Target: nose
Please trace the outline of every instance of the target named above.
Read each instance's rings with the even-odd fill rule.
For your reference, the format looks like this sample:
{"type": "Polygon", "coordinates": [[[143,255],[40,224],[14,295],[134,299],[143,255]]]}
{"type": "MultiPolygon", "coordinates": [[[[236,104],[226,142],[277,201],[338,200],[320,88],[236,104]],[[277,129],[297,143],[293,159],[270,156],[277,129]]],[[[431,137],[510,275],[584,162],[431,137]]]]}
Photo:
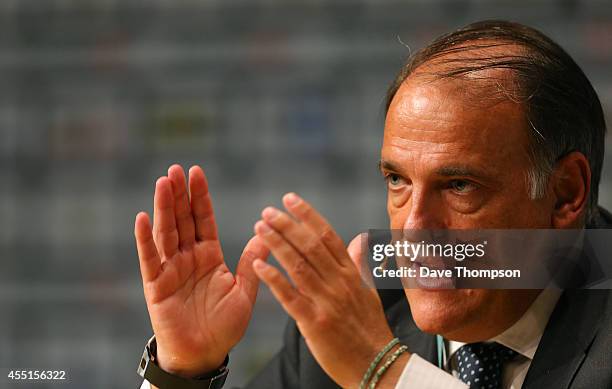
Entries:
{"type": "MultiPolygon", "coordinates": [[[[401,235],[400,241],[416,243],[423,242],[427,244],[432,243],[446,243],[448,231],[444,229],[447,227],[446,214],[441,196],[435,191],[429,191],[414,187],[411,198],[406,205],[408,208],[401,233],[393,236],[401,235]]],[[[421,261],[424,260],[431,265],[436,266],[444,266],[444,262],[437,258],[434,253],[428,254],[421,254],[419,260],[418,256],[413,259],[421,261]]],[[[407,262],[402,262],[402,258],[398,258],[398,263],[403,265],[407,262]]]]}
{"type": "Polygon", "coordinates": [[[436,194],[418,188],[414,188],[410,199],[406,205],[408,207],[406,219],[403,224],[404,233],[417,230],[433,230],[445,228],[444,213],[443,207],[439,198],[436,194]]]}

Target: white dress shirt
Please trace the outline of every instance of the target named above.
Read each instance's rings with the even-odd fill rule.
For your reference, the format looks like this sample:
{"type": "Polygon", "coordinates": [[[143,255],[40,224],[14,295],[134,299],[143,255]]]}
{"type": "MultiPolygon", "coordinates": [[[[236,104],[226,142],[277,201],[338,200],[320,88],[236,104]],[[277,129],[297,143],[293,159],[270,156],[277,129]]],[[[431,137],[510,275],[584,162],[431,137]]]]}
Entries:
{"type": "MultiPolygon", "coordinates": [[[[561,294],[559,289],[544,289],[520,319],[503,333],[490,340],[501,344],[517,352],[520,355],[504,365],[502,389],[520,389],[534,356],[551,314],[561,294]]],[[[464,343],[452,341],[446,342],[447,357],[445,368],[452,371],[452,374],[445,371],[425,360],[416,354],[411,355],[396,385],[395,389],[465,389],[469,387],[458,378],[458,373],[448,363],[454,354],[464,343]]]]}

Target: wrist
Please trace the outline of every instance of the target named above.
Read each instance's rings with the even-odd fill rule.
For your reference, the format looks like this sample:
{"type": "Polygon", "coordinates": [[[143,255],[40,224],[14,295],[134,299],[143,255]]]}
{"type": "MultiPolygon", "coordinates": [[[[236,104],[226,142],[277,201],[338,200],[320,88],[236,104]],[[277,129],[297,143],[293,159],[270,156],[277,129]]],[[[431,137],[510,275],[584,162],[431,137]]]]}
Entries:
{"type": "Polygon", "coordinates": [[[218,357],[213,356],[204,360],[195,361],[185,359],[167,352],[162,348],[158,348],[156,361],[159,367],[171,374],[187,378],[193,378],[205,375],[217,370],[223,365],[226,355],[218,357]]]}
{"type": "Polygon", "coordinates": [[[397,358],[397,359],[389,368],[381,378],[377,384],[375,389],[394,389],[396,386],[403,371],[411,356],[410,352],[405,352],[397,358]]]}
{"type": "Polygon", "coordinates": [[[392,338],[390,341],[377,348],[377,354],[370,359],[369,367],[365,371],[358,387],[361,389],[372,388],[394,388],[410,356],[406,346],[401,344],[398,338],[392,338]]]}
{"type": "Polygon", "coordinates": [[[229,362],[229,356],[225,357],[224,361],[219,368],[208,373],[193,377],[180,376],[167,371],[160,367],[157,358],[157,347],[155,337],[152,337],[145,347],[138,369],[138,373],[154,387],[162,389],[221,389],[225,382],[229,371],[227,367],[229,362]]]}

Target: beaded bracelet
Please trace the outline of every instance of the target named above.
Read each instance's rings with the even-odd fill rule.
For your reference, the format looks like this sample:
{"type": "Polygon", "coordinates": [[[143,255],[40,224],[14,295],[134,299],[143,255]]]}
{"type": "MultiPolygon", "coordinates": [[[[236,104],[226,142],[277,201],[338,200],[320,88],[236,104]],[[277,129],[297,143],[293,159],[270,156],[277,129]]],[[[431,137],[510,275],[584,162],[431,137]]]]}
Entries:
{"type": "Polygon", "coordinates": [[[382,359],[395,345],[399,343],[399,338],[394,338],[379,352],[370,365],[368,369],[364,375],[361,381],[359,388],[361,389],[365,389],[368,382],[374,370],[378,364],[382,359]]]}
{"type": "Polygon", "coordinates": [[[379,368],[373,378],[369,385],[369,389],[375,389],[377,383],[389,367],[398,359],[400,355],[407,351],[407,346],[402,345],[385,361],[384,365],[379,368]]]}

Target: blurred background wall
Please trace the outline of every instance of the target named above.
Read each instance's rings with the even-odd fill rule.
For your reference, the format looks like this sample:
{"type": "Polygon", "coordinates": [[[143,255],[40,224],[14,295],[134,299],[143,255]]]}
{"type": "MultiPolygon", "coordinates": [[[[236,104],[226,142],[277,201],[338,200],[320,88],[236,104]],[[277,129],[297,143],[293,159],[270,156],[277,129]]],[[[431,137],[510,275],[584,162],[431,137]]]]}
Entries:
{"type": "MultiPolygon", "coordinates": [[[[232,268],[264,205],[279,204],[283,193],[294,190],[319,207],[346,240],[363,229],[387,226],[384,184],[376,169],[383,125],[382,102],[385,91],[409,51],[400,41],[415,49],[444,32],[479,19],[496,17],[518,21],[540,28],[567,49],[588,74],[599,93],[610,123],[612,108],[612,6],[606,1],[366,1],[323,0],[211,1],[59,0],[53,1],[2,0],[0,10],[0,368],[67,369],[69,382],[58,385],[39,383],[36,388],[55,387],[88,388],[133,388],[141,382],[135,372],[144,343],[151,333],[142,293],[132,233],[134,216],[140,209],[151,211],[154,182],[171,163],[200,164],[207,170],[226,257],[232,268]]],[[[264,286],[247,336],[232,354],[229,386],[244,384],[279,348],[286,316],[264,286]]],[[[607,155],[600,197],[602,204],[612,207],[612,158],[607,155]]],[[[1,378],[0,387],[12,387],[1,378]]]]}

